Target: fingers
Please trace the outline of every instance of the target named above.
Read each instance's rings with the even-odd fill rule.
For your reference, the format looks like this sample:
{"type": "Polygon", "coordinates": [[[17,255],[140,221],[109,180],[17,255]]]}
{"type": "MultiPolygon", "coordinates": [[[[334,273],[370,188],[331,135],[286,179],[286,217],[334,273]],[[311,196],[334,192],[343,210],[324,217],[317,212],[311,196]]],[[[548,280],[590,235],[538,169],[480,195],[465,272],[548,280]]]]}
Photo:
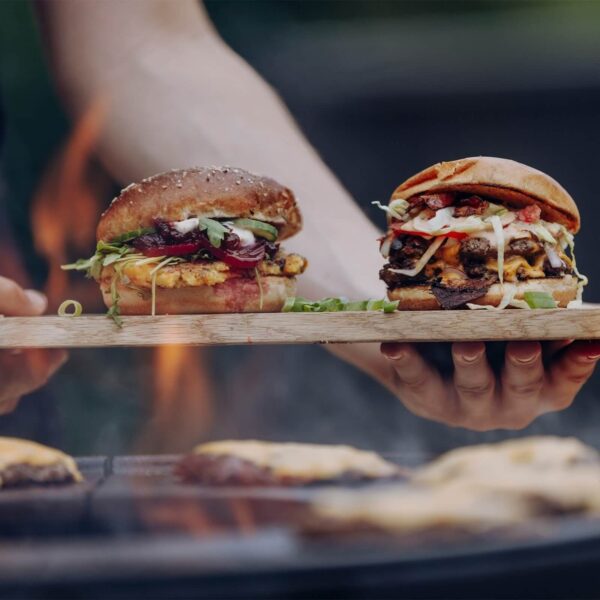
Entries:
{"type": "Polygon", "coordinates": [[[471,427],[485,427],[484,423],[495,410],[495,377],[486,358],[485,345],[479,342],[472,343],[456,343],[452,345],[452,355],[455,367],[454,378],[454,385],[459,403],[459,411],[467,420],[471,427]]]}
{"type": "Polygon", "coordinates": [[[417,415],[452,425],[455,421],[456,411],[456,403],[448,393],[448,389],[437,371],[429,365],[425,361],[411,344],[400,343],[383,343],[380,350],[388,360],[393,371],[394,387],[396,392],[407,408],[417,415]]]}
{"type": "Polygon", "coordinates": [[[593,342],[577,341],[564,350],[555,362],[550,366],[546,384],[543,394],[544,401],[548,410],[562,410],[569,406],[581,388],[592,374],[597,362],[600,358],[600,342],[593,342]]]}
{"type": "Polygon", "coordinates": [[[528,425],[543,412],[541,408],[541,394],[545,380],[545,375],[542,357],[542,348],[540,342],[512,342],[507,344],[505,362],[502,378],[501,410],[503,417],[503,428],[522,429],[528,425]]]}
{"type": "Polygon", "coordinates": [[[0,415],[12,412],[16,407],[20,398],[43,386],[54,373],[63,365],[69,355],[63,350],[45,350],[36,349],[21,351],[17,353],[4,351],[0,353],[0,415]]]}
{"type": "Polygon", "coordinates": [[[47,301],[44,295],[34,290],[23,290],[18,284],[11,280],[0,276],[0,314],[11,316],[32,316],[42,314],[45,310],[47,305],[47,301]]]}

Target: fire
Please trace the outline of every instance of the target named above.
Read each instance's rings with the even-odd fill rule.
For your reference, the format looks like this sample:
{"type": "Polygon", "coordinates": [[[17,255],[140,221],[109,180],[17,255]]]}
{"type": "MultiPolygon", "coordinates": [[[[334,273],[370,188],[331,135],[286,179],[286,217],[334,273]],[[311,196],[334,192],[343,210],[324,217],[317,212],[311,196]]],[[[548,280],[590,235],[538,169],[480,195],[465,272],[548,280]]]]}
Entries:
{"type": "Polygon", "coordinates": [[[32,201],[31,225],[35,248],[48,261],[49,273],[45,288],[51,311],[64,299],[68,286],[68,276],[59,267],[68,261],[67,249],[72,249],[76,253],[87,255],[94,244],[96,226],[102,203],[103,189],[99,189],[98,178],[94,181],[90,167],[92,156],[107,115],[107,103],[101,98],[91,105],[76,125],[63,147],[48,165],[32,201]]]}
{"type": "Polygon", "coordinates": [[[153,363],[153,402],[151,419],[140,438],[137,450],[145,453],[189,451],[194,444],[209,430],[213,420],[211,379],[206,369],[206,350],[178,345],[159,346],[154,350],[153,363]]]}
{"type": "MultiPolygon", "coordinates": [[[[49,309],[52,313],[65,298],[72,297],[81,301],[87,313],[104,309],[97,284],[76,273],[70,277],[60,268],[62,264],[91,254],[95,245],[95,231],[106,196],[110,192],[108,179],[100,176],[99,170],[94,168],[93,155],[108,115],[108,104],[104,98],[98,98],[81,117],[61,149],[48,165],[32,201],[31,225],[35,248],[48,261],[49,275],[44,289],[49,299],[49,309]]],[[[149,422],[137,444],[138,449],[148,452],[171,452],[188,450],[210,426],[212,419],[211,388],[203,351],[173,345],[160,347],[153,352],[153,389],[148,396],[153,397],[149,422]]]]}

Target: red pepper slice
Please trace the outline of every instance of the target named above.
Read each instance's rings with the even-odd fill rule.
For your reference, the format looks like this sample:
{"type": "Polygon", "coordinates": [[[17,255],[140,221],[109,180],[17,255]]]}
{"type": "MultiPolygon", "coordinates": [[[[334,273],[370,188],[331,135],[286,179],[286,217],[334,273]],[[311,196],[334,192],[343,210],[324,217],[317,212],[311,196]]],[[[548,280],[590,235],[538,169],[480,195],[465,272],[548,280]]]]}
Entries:
{"type": "Polygon", "coordinates": [[[436,237],[453,238],[459,240],[461,240],[469,236],[467,233],[453,231],[438,235],[433,236],[424,232],[404,229],[397,224],[392,224],[390,227],[395,234],[398,235],[402,234],[407,235],[411,235],[425,237],[436,237]]]}
{"type": "Polygon", "coordinates": [[[144,248],[140,250],[144,255],[149,257],[166,256],[182,256],[196,253],[202,247],[202,243],[192,242],[188,242],[189,243],[174,244],[155,246],[144,248]]]}

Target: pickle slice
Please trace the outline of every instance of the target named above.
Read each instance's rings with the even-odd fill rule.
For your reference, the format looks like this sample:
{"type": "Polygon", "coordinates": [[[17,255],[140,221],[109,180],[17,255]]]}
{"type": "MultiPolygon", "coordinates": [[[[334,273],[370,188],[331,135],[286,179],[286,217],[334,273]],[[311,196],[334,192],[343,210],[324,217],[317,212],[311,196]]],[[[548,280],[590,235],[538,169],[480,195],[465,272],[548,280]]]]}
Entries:
{"type": "Polygon", "coordinates": [[[256,236],[264,238],[273,243],[278,237],[278,229],[267,223],[253,219],[245,218],[240,218],[233,221],[234,226],[251,231],[256,236]]]}

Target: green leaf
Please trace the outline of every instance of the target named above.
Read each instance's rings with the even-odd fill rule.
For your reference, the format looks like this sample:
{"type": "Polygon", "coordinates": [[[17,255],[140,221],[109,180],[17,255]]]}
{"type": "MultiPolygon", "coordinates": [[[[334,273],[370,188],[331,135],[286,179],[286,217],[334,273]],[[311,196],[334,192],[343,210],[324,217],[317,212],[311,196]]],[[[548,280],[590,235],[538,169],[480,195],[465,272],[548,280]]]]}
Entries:
{"type": "Polygon", "coordinates": [[[102,262],[102,265],[106,267],[112,264],[121,258],[123,256],[119,253],[110,253],[105,256],[102,262]]]}
{"type": "Polygon", "coordinates": [[[111,244],[121,244],[132,240],[147,234],[155,233],[155,228],[151,227],[143,227],[138,229],[127,232],[116,237],[111,240],[111,244]]]}
{"type": "Polygon", "coordinates": [[[524,300],[526,301],[530,308],[535,309],[537,308],[542,309],[556,308],[556,303],[552,295],[546,292],[533,291],[529,291],[524,293],[524,300]]]}
{"type": "Polygon", "coordinates": [[[223,224],[216,220],[205,217],[199,217],[199,229],[206,232],[210,242],[215,247],[220,247],[228,230],[223,224]]]}
{"type": "Polygon", "coordinates": [[[116,276],[112,278],[111,287],[111,295],[112,305],[107,312],[107,316],[112,319],[119,328],[123,327],[123,322],[120,313],[120,308],[119,304],[120,298],[117,288],[117,278],[116,276]]]}
{"type": "Polygon", "coordinates": [[[398,301],[391,302],[384,299],[380,299],[357,301],[349,301],[344,298],[339,298],[331,297],[316,301],[310,301],[304,298],[298,297],[287,298],[282,310],[284,312],[329,312],[352,311],[382,311],[386,313],[394,312],[398,306],[398,301]]]}
{"type": "Polygon", "coordinates": [[[398,300],[394,301],[386,301],[384,302],[383,311],[385,313],[391,313],[395,312],[398,308],[399,304],[398,300]]]}

